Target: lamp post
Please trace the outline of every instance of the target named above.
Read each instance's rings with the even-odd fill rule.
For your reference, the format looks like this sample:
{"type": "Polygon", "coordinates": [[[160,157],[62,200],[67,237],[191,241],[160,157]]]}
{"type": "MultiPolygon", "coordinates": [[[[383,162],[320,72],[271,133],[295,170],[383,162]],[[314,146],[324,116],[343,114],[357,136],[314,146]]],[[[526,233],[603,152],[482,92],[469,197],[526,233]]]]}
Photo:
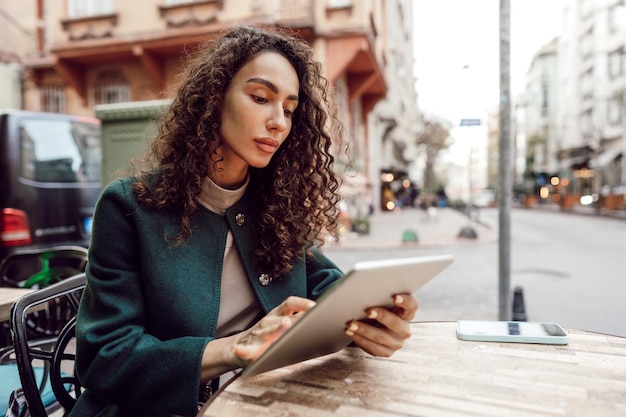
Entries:
{"type": "Polygon", "coordinates": [[[512,187],[511,152],[510,117],[511,106],[510,93],[510,0],[500,0],[500,93],[499,116],[499,179],[500,183],[499,214],[499,307],[498,315],[500,320],[508,320],[511,312],[510,293],[510,268],[511,264],[510,253],[510,230],[512,187]]]}
{"type": "MultiPolygon", "coordinates": [[[[467,174],[468,197],[467,200],[467,212],[468,224],[461,229],[457,236],[457,237],[461,238],[476,239],[478,236],[476,230],[471,226],[472,218],[472,211],[474,203],[472,194],[473,184],[472,166],[473,164],[473,142],[474,138],[470,129],[475,126],[480,126],[481,120],[477,118],[473,119],[461,119],[460,125],[467,134],[467,139],[469,147],[468,155],[467,174]]],[[[462,68],[467,75],[470,66],[466,64],[462,68]]],[[[469,111],[469,94],[467,94],[468,102],[465,107],[468,108],[464,111],[469,111]]],[[[470,85],[469,80],[469,76],[466,76],[465,85],[470,85]]]]}
{"type": "MultiPolygon", "coordinates": [[[[468,219],[471,220],[471,214],[473,203],[472,190],[473,186],[472,175],[472,164],[473,160],[472,156],[473,150],[473,139],[471,135],[468,135],[469,148],[468,157],[468,168],[467,172],[468,180],[468,219]]],[[[468,128],[476,123],[469,122],[464,123],[464,120],[461,121],[461,126],[467,126],[468,128]]],[[[470,66],[466,64],[462,67],[466,75],[469,71],[470,66]]],[[[469,76],[465,76],[467,85],[469,85],[469,76]]],[[[466,102],[466,107],[470,107],[467,104],[466,102]]]]}

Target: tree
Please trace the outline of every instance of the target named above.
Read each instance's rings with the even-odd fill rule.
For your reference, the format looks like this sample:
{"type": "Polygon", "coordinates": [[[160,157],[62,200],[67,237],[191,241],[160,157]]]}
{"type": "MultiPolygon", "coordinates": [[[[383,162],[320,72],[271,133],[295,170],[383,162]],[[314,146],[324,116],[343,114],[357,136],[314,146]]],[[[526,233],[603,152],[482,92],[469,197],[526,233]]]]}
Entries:
{"type": "Polygon", "coordinates": [[[523,177],[526,181],[527,180],[531,179],[537,170],[535,166],[535,159],[538,151],[543,147],[545,147],[546,139],[538,134],[534,134],[527,140],[526,147],[526,159],[525,157],[526,165],[523,177]]]}
{"type": "Polygon", "coordinates": [[[427,196],[433,196],[436,181],[434,169],[438,155],[441,151],[448,148],[452,143],[452,139],[450,135],[451,124],[447,121],[443,119],[431,116],[422,115],[421,122],[422,126],[416,137],[418,147],[421,148],[426,156],[426,161],[424,173],[424,189],[427,196]]]}
{"type": "Polygon", "coordinates": [[[534,134],[527,139],[526,146],[525,169],[523,175],[525,194],[532,195],[538,193],[536,179],[541,167],[536,166],[536,158],[539,152],[545,151],[546,142],[546,138],[538,134],[534,134]]]}

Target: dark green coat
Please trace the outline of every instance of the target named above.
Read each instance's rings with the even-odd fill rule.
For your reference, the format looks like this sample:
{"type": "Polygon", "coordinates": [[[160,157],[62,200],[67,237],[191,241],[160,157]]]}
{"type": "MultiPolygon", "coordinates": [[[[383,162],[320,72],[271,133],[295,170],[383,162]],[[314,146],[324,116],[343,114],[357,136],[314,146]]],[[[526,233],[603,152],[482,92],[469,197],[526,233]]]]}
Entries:
{"type": "Polygon", "coordinates": [[[258,267],[251,253],[257,240],[255,203],[249,192],[222,216],[202,208],[193,221],[193,234],[183,245],[176,247],[169,245],[162,236],[163,232],[173,236],[178,228],[177,212],[141,208],[132,194],[131,182],[129,178],[113,182],[104,190],[96,207],[87,273],[88,283],[78,314],[77,335],[77,369],[85,390],[70,415],[76,417],[107,416],[128,416],[195,415],[197,411],[201,359],[205,346],[215,336],[219,307],[221,271],[227,233],[231,229],[251,284],[265,311],[269,311],[291,294],[315,299],[333,282],[343,273],[317,250],[315,258],[297,261],[291,273],[264,286],[259,278],[265,272],[258,267]]]}

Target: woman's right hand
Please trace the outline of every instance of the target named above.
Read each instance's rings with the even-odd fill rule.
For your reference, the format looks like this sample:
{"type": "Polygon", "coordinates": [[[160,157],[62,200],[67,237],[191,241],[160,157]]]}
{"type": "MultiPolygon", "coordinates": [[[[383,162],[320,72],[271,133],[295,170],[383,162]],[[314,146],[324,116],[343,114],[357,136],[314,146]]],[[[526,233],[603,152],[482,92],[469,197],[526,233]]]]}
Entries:
{"type": "Polygon", "coordinates": [[[276,340],[301,317],[311,308],[315,305],[314,301],[304,298],[292,296],[288,298],[281,304],[270,312],[263,318],[249,329],[236,335],[233,348],[236,358],[240,361],[240,365],[243,367],[256,359],[264,353],[269,347],[276,340]]]}
{"type": "Polygon", "coordinates": [[[205,348],[202,360],[201,381],[206,382],[236,368],[243,368],[263,354],[273,342],[277,340],[280,336],[311,308],[315,305],[314,301],[304,298],[292,296],[271,311],[258,322],[248,329],[235,335],[212,340],[205,348]]]}

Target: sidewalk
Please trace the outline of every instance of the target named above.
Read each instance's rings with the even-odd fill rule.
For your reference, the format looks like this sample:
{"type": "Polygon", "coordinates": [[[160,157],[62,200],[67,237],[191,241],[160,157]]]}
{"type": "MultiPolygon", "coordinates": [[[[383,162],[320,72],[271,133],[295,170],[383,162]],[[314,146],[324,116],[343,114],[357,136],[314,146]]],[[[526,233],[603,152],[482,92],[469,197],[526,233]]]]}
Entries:
{"type": "Polygon", "coordinates": [[[352,232],[341,237],[340,242],[327,245],[334,250],[349,249],[377,249],[412,246],[420,247],[431,246],[445,246],[498,241],[497,228],[487,224],[469,220],[467,215],[451,208],[438,208],[436,216],[430,217],[425,210],[417,208],[406,208],[396,212],[376,212],[370,218],[370,233],[366,235],[359,235],[352,232]],[[457,237],[465,227],[470,227],[476,234],[476,238],[457,237]],[[417,242],[405,239],[411,237],[414,232],[417,236],[417,242]]]}
{"type": "Polygon", "coordinates": [[[539,210],[556,211],[568,214],[573,214],[595,216],[602,216],[626,220],[626,210],[611,210],[603,208],[599,209],[592,206],[575,205],[575,206],[569,209],[563,209],[559,204],[538,204],[528,209],[533,210],[539,210]]]}
{"type": "MultiPolygon", "coordinates": [[[[427,212],[418,208],[406,208],[396,212],[376,212],[370,218],[370,233],[366,235],[359,235],[355,233],[350,233],[343,235],[338,243],[328,243],[327,247],[335,250],[384,249],[413,246],[420,247],[445,246],[497,242],[498,238],[498,225],[482,221],[469,220],[466,214],[448,207],[437,209],[437,216],[432,218],[428,216],[427,212]],[[465,227],[470,227],[477,235],[476,239],[472,239],[458,236],[465,227]],[[403,241],[414,232],[417,236],[417,241],[403,241]]],[[[613,217],[626,220],[626,210],[599,210],[592,207],[576,206],[568,210],[562,210],[559,205],[536,205],[532,208],[516,208],[522,210],[536,210],[557,211],[564,214],[613,217]]]]}

